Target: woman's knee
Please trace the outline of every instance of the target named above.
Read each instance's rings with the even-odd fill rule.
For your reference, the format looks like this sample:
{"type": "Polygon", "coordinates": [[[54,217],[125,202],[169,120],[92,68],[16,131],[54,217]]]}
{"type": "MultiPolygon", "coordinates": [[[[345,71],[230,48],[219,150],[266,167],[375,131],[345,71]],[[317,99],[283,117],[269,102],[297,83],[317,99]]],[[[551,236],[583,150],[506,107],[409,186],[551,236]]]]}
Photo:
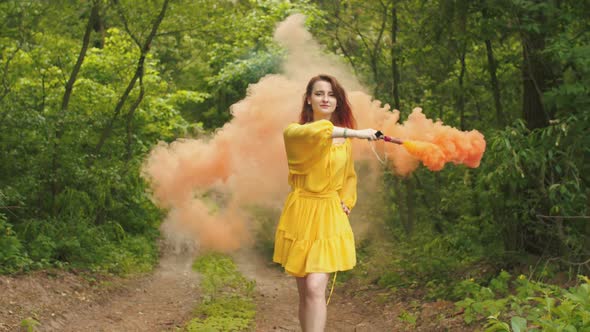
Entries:
{"type": "Polygon", "coordinates": [[[325,293],[328,281],[328,274],[317,274],[309,275],[307,278],[305,286],[305,293],[306,297],[311,298],[325,298],[325,293]]]}

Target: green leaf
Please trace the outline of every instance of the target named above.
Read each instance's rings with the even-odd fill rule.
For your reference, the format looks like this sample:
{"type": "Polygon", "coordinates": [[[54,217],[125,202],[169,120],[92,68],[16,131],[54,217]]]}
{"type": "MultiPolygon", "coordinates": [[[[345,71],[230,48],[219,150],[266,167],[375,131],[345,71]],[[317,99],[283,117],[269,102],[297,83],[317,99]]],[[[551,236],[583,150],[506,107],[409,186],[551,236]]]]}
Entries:
{"type": "Polygon", "coordinates": [[[518,316],[515,316],[511,318],[511,327],[514,332],[528,331],[527,330],[527,320],[523,318],[518,316]]]}

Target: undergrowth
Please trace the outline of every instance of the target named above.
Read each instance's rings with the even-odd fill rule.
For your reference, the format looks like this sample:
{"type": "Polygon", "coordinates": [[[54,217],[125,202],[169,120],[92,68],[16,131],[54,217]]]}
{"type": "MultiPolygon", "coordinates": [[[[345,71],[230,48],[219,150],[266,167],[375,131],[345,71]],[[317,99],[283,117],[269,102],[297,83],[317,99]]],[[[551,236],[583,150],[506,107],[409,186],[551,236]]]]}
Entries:
{"type": "MultiPolygon", "coordinates": [[[[461,264],[438,266],[436,259],[445,260],[444,255],[452,256],[449,251],[409,250],[403,244],[386,241],[365,240],[358,243],[357,253],[358,265],[354,270],[342,274],[340,282],[354,281],[389,290],[388,299],[410,296],[421,301],[445,300],[454,302],[466,325],[476,330],[488,332],[503,331],[590,331],[590,280],[587,276],[579,275],[579,284],[568,288],[563,282],[558,285],[551,284],[551,270],[537,271],[532,269],[529,276],[496,269],[501,264],[491,261],[476,261],[471,257],[466,257],[461,264]],[[412,253],[416,254],[412,260],[412,253]]],[[[413,324],[412,315],[402,311],[398,319],[413,324]]]]}
{"type": "Polygon", "coordinates": [[[502,331],[527,331],[531,332],[544,331],[590,331],[590,278],[580,275],[580,285],[566,289],[556,286],[530,280],[524,274],[514,278],[506,271],[502,271],[497,277],[492,279],[486,287],[476,283],[472,280],[465,280],[458,284],[455,291],[463,300],[456,302],[456,305],[464,310],[464,319],[467,324],[482,322],[486,324],[484,328],[486,332],[502,331]]]}
{"type": "Polygon", "coordinates": [[[236,265],[230,257],[219,253],[209,253],[198,257],[192,267],[201,274],[201,283],[202,301],[194,311],[194,318],[185,326],[186,331],[197,331],[201,332],[214,331],[249,331],[254,329],[254,320],[256,309],[253,297],[255,286],[255,282],[247,279],[238,271],[236,265]]]}

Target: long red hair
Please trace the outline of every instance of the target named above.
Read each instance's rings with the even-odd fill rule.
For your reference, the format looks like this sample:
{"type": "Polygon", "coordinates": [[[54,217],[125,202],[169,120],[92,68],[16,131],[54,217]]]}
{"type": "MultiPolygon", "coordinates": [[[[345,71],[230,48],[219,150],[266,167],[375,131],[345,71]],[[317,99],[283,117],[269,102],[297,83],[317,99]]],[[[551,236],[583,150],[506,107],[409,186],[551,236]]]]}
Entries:
{"type": "Polygon", "coordinates": [[[335,110],[332,114],[330,120],[335,126],[344,127],[353,129],[356,128],[356,121],[352,113],[345,91],[335,78],[332,76],[324,74],[319,75],[311,78],[307,85],[303,100],[303,104],[299,123],[302,124],[308,123],[313,121],[313,111],[311,106],[307,102],[308,98],[310,98],[313,91],[314,84],[318,81],[324,81],[330,83],[335,97],[337,101],[337,105],[335,110]]]}

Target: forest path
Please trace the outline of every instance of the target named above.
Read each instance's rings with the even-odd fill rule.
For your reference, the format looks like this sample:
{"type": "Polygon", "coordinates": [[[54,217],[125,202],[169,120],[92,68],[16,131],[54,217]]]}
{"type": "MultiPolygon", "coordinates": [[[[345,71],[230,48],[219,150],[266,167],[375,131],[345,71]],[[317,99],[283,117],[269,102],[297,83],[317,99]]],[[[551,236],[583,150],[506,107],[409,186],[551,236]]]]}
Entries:
{"type": "Polygon", "coordinates": [[[162,331],[175,329],[191,318],[191,313],[199,301],[199,275],[192,270],[193,258],[189,255],[176,255],[168,252],[161,260],[159,266],[151,275],[129,285],[118,291],[102,303],[96,303],[82,312],[66,314],[66,317],[51,321],[48,327],[52,330],[69,331],[162,331]]]}
{"type": "Polygon", "coordinates": [[[191,318],[191,313],[200,300],[198,291],[199,275],[192,270],[193,255],[176,255],[171,252],[166,252],[154,272],[147,275],[126,279],[116,278],[92,282],[86,277],[58,271],[54,273],[47,271],[19,277],[0,277],[0,331],[18,331],[22,320],[31,317],[38,321],[35,331],[158,331],[175,330],[191,318]]]}
{"type": "MultiPolygon", "coordinates": [[[[113,277],[94,281],[92,276],[78,275],[61,271],[41,271],[26,275],[14,277],[0,276],[0,331],[23,331],[21,321],[37,321],[34,331],[179,331],[192,317],[192,310],[200,303],[199,276],[191,267],[195,255],[167,253],[161,259],[159,266],[151,274],[126,279],[113,277]]],[[[441,313],[448,315],[454,311],[452,304],[447,302],[419,303],[409,304],[409,299],[403,299],[380,301],[384,291],[377,288],[355,286],[347,282],[345,286],[337,283],[328,308],[328,319],[326,331],[432,331],[472,331],[462,327],[461,317],[452,317],[444,322],[440,320],[441,313]],[[414,313],[418,324],[413,326],[403,322],[399,317],[410,310],[414,313]]],[[[274,264],[263,258],[255,250],[243,249],[233,255],[240,271],[249,279],[256,281],[255,298],[257,308],[255,331],[300,331],[297,315],[298,296],[295,281],[274,264]]]]}
{"type": "MultiPolygon", "coordinates": [[[[22,320],[31,317],[38,321],[37,331],[165,331],[176,330],[190,320],[193,309],[200,303],[199,275],[191,269],[195,254],[178,255],[170,248],[163,248],[163,254],[157,268],[150,274],[126,279],[113,277],[105,280],[93,280],[93,276],[72,274],[61,271],[42,271],[15,277],[0,276],[0,331],[19,331],[22,320]]],[[[300,331],[297,314],[298,296],[294,278],[286,275],[278,266],[253,249],[243,249],[233,254],[240,271],[249,279],[256,281],[255,301],[257,306],[256,331],[300,331]]],[[[407,331],[409,326],[400,321],[399,315],[409,309],[405,299],[379,301],[383,291],[369,287],[337,283],[329,305],[326,331],[407,331]]],[[[356,232],[362,234],[371,220],[377,219],[382,212],[366,202],[358,206],[356,232]]],[[[432,326],[421,328],[415,327],[411,330],[428,331],[438,331],[432,326]]],[[[440,312],[431,308],[433,315],[440,312]]],[[[433,319],[422,316],[427,322],[433,319]]]]}
{"type": "MultiPolygon", "coordinates": [[[[286,274],[274,264],[270,263],[251,250],[243,250],[233,255],[239,269],[247,278],[256,281],[256,296],[257,312],[256,321],[257,331],[300,331],[297,313],[298,305],[298,295],[295,280],[286,274]]],[[[337,284],[328,307],[328,318],[326,331],[398,331],[390,314],[388,319],[384,314],[382,305],[378,305],[365,297],[349,297],[342,295],[343,291],[337,284]]]]}
{"type": "MultiPolygon", "coordinates": [[[[164,254],[158,267],[151,274],[134,278],[102,281],[99,287],[97,281],[88,281],[89,277],[60,272],[46,271],[18,277],[0,277],[0,331],[19,331],[22,320],[31,317],[39,322],[35,331],[171,331],[183,326],[191,317],[191,313],[199,301],[199,275],[192,270],[193,255],[178,255],[171,252],[164,254]]],[[[256,331],[300,331],[297,315],[298,297],[294,279],[284,274],[277,266],[270,263],[253,250],[244,249],[233,255],[241,272],[248,278],[257,281],[255,298],[257,306],[256,331]]],[[[383,309],[368,302],[366,297],[347,298],[341,294],[343,290],[337,285],[328,308],[328,325],[326,331],[396,331],[391,319],[384,319],[383,309]]]]}

